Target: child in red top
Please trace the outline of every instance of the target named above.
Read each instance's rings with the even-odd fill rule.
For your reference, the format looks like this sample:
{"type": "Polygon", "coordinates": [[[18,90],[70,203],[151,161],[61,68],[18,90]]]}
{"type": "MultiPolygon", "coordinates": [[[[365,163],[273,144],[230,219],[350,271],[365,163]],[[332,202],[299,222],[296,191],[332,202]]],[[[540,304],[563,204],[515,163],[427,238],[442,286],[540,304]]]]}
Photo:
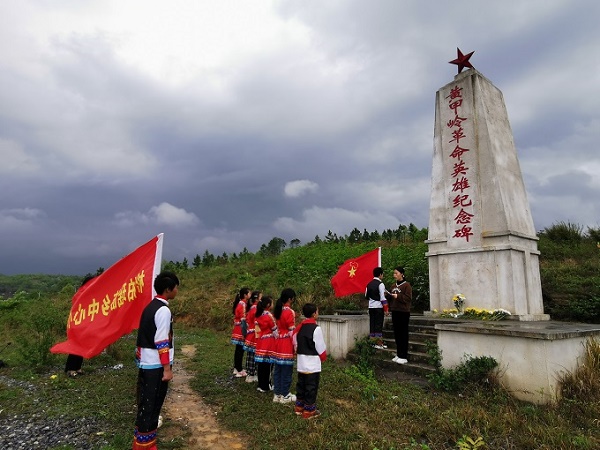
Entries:
{"type": "Polygon", "coordinates": [[[246,378],[246,382],[255,382],[259,380],[256,375],[255,352],[256,347],[255,334],[255,315],[257,306],[256,304],[262,297],[262,293],[259,291],[253,291],[247,305],[249,308],[246,317],[246,321],[247,331],[244,343],[244,349],[246,353],[246,370],[247,374],[246,378]]]}
{"type": "Polygon", "coordinates": [[[255,360],[257,364],[258,384],[257,390],[262,393],[271,391],[270,382],[270,375],[273,358],[275,340],[274,336],[277,332],[277,327],[273,316],[269,311],[272,305],[272,298],[265,295],[257,305],[256,316],[255,337],[256,341],[255,360]]]}
{"type": "Polygon", "coordinates": [[[242,287],[234,300],[232,309],[234,316],[234,325],[231,337],[231,343],[235,345],[234,360],[234,368],[233,373],[235,377],[244,377],[248,375],[243,368],[244,343],[246,331],[246,303],[250,297],[250,290],[242,287]]]}
{"type": "Polygon", "coordinates": [[[294,289],[286,288],[282,292],[280,297],[275,305],[274,316],[277,322],[278,334],[275,341],[274,368],[273,374],[274,382],[274,395],[273,402],[280,403],[288,403],[296,401],[296,396],[290,393],[290,389],[292,378],[294,359],[295,359],[292,338],[295,326],[295,313],[290,306],[296,295],[294,289]]]}

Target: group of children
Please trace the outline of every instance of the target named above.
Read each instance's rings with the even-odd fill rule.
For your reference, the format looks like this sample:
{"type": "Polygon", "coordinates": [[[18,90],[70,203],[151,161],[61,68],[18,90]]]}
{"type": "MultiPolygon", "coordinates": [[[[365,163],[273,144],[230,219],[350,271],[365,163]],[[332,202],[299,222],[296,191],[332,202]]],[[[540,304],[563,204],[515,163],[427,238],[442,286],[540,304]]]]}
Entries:
{"type": "Polygon", "coordinates": [[[251,291],[247,288],[242,288],[236,296],[233,305],[234,324],[231,341],[235,346],[233,375],[238,378],[245,377],[246,383],[258,382],[257,392],[263,393],[274,392],[273,402],[285,404],[295,402],[294,413],[308,420],[321,415],[316,406],[316,401],[321,369],[321,362],[326,360],[326,348],[321,328],[317,325],[318,309],[313,303],[304,304],[302,311],[305,319],[296,327],[296,315],[291,306],[296,296],[295,290],[289,288],[283,289],[273,308],[273,297],[263,296],[260,291],[251,291]],[[294,362],[297,358],[298,378],[295,395],[290,392],[294,362]],[[243,364],[244,352],[246,356],[246,365],[244,371],[243,364]]]}

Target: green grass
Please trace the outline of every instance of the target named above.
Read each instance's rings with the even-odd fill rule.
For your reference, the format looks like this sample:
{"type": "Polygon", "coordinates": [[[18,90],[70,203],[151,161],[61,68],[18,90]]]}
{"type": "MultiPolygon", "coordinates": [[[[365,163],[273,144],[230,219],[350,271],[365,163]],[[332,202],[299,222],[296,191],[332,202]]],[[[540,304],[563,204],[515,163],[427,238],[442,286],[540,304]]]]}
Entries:
{"type": "MultiPolygon", "coordinates": [[[[564,378],[563,400],[556,405],[540,406],[519,402],[495,385],[466,385],[453,393],[407,383],[376,380],[364,365],[354,368],[331,360],[324,364],[318,404],[323,416],[309,423],[293,415],[290,405],[273,404],[271,396],[260,396],[253,386],[231,377],[233,348],[229,343],[232,298],[236,290],[245,284],[276,297],[283,287],[292,286],[298,294],[297,306],[311,300],[324,312],[361,306],[361,295],[335,299],[328,281],[338,264],[376,246],[367,242],[355,247],[343,243],[321,244],[286,250],[275,258],[249,257],[245,261],[177,271],[181,279],[180,294],[171,306],[176,322],[176,345],[194,344],[198,351],[187,367],[195,376],[191,385],[218,411],[217,418],[223,427],[246,434],[249,449],[302,448],[452,450],[481,438],[488,449],[600,449],[600,403],[597,393],[600,389],[600,347],[591,347],[591,356],[580,370],[564,378]]],[[[42,412],[52,417],[94,417],[109,444],[103,450],[121,450],[130,447],[134,422],[136,369],[133,362],[134,341],[131,337],[119,340],[106,353],[83,363],[87,374],[75,380],[63,377],[64,355],[49,354],[49,345],[63,340],[73,287],[59,284],[43,292],[20,293],[11,300],[0,300],[0,356],[9,366],[0,370],[0,418],[42,412]],[[9,387],[3,380],[15,380],[9,387]],[[123,369],[111,369],[121,363],[123,369]]],[[[576,245],[540,235],[540,265],[545,311],[555,318],[596,322],[600,316],[600,249],[586,238],[576,245]]],[[[428,308],[428,280],[424,244],[383,243],[384,266],[389,269],[401,261],[406,265],[417,298],[415,311],[428,308]]],[[[158,434],[161,449],[184,449],[185,430],[167,422],[158,434]],[[173,441],[160,440],[162,436],[179,434],[173,441]]]]}
{"type": "MultiPolygon", "coordinates": [[[[468,385],[454,394],[405,382],[384,381],[373,378],[347,363],[332,361],[324,362],[318,401],[322,416],[314,421],[306,421],[294,415],[291,405],[272,404],[272,395],[258,394],[254,385],[231,377],[233,352],[228,333],[175,325],[177,346],[194,344],[197,353],[186,365],[193,375],[192,386],[218,412],[217,419],[224,428],[240,432],[247,436],[247,449],[311,448],[362,449],[455,449],[459,443],[482,439],[489,449],[591,449],[600,447],[600,431],[596,420],[600,415],[600,401],[577,398],[563,401],[557,405],[539,406],[518,401],[493,384],[468,385]]],[[[52,365],[44,371],[30,369],[22,365],[1,369],[0,376],[17,380],[24,386],[34,386],[33,390],[22,387],[8,387],[0,381],[0,416],[33,414],[41,409],[49,416],[70,418],[93,417],[110,444],[103,450],[121,450],[130,446],[134,417],[135,382],[137,370],[128,355],[133,352],[134,341],[129,337],[120,340],[105,354],[84,362],[85,375],[73,380],[62,375],[62,365],[52,365]],[[124,364],[122,369],[113,369],[116,364],[124,364]]],[[[169,442],[159,441],[161,449],[184,449],[185,430],[181,430],[182,437],[169,442]]],[[[177,431],[176,424],[167,424],[171,431],[177,431]]],[[[168,428],[160,428],[164,437],[168,428]]]]}
{"type": "Polygon", "coordinates": [[[600,412],[600,404],[577,401],[577,408],[584,407],[588,418],[573,414],[574,405],[568,402],[552,406],[539,406],[517,401],[500,388],[492,385],[481,386],[465,385],[464,390],[454,395],[408,383],[366,379],[359,376],[345,364],[329,361],[324,364],[318,401],[322,416],[314,421],[306,421],[294,415],[291,406],[272,403],[272,396],[257,393],[254,385],[230,378],[233,347],[228,342],[228,335],[202,330],[197,335],[188,332],[184,340],[197,346],[197,353],[188,368],[197,375],[192,385],[205,399],[219,409],[218,420],[228,428],[240,431],[249,437],[248,448],[265,449],[288,448],[393,449],[419,448],[442,449],[456,448],[458,442],[466,436],[474,441],[481,437],[490,449],[508,448],[519,449],[590,449],[600,446],[600,432],[595,421],[600,412]]]}

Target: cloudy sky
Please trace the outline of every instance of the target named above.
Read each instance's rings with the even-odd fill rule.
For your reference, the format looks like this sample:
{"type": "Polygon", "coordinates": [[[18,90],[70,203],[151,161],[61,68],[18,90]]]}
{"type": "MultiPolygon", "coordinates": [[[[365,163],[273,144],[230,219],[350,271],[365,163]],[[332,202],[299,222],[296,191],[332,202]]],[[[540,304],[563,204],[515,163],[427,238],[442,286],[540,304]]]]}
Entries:
{"type": "Polygon", "coordinates": [[[0,0],[0,274],[43,273],[84,274],[109,265],[162,231],[165,235],[163,259],[180,261],[208,251],[216,255],[258,249],[274,237],[307,242],[330,231],[343,235],[355,228],[381,231],[402,224],[428,227],[435,93],[456,76],[456,48],[474,53],[470,62],[504,94],[536,229],[564,220],[591,227],[600,227],[600,33],[598,0],[562,0],[425,2],[418,0],[177,0],[167,1],[147,0],[0,0]]]}

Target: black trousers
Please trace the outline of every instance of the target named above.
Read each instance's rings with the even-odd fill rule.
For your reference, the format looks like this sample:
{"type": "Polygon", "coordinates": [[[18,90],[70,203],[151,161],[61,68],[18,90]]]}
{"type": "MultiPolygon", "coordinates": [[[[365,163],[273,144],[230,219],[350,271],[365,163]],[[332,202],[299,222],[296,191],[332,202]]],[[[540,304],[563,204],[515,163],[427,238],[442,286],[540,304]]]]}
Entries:
{"type": "Polygon", "coordinates": [[[272,364],[264,362],[258,362],[257,365],[258,387],[265,391],[270,391],[270,383],[272,364]]]}
{"type": "Polygon", "coordinates": [[[409,333],[409,327],[410,312],[392,311],[392,320],[394,332],[394,336],[397,350],[397,356],[400,358],[407,359],[408,355],[409,333]]]}
{"type": "Polygon", "coordinates": [[[235,345],[234,360],[234,368],[240,373],[243,369],[243,360],[244,352],[243,345],[237,344],[235,345]]]}
{"type": "Polygon", "coordinates": [[[158,422],[161,409],[168,390],[169,382],[162,381],[164,369],[162,367],[157,369],[139,369],[137,384],[137,415],[135,424],[137,430],[141,433],[146,433],[158,429],[158,422]]]}
{"type": "Polygon", "coordinates": [[[72,354],[68,354],[65,367],[65,372],[76,371],[77,371],[81,370],[83,361],[84,358],[81,356],[72,354]]]}
{"type": "Polygon", "coordinates": [[[383,308],[369,308],[370,332],[370,338],[381,338],[383,335],[384,311],[383,308]]]}
{"type": "Polygon", "coordinates": [[[302,373],[298,372],[297,384],[296,389],[297,402],[301,403],[305,406],[309,406],[310,407],[316,405],[317,396],[320,378],[320,372],[310,373],[302,373]]]}

